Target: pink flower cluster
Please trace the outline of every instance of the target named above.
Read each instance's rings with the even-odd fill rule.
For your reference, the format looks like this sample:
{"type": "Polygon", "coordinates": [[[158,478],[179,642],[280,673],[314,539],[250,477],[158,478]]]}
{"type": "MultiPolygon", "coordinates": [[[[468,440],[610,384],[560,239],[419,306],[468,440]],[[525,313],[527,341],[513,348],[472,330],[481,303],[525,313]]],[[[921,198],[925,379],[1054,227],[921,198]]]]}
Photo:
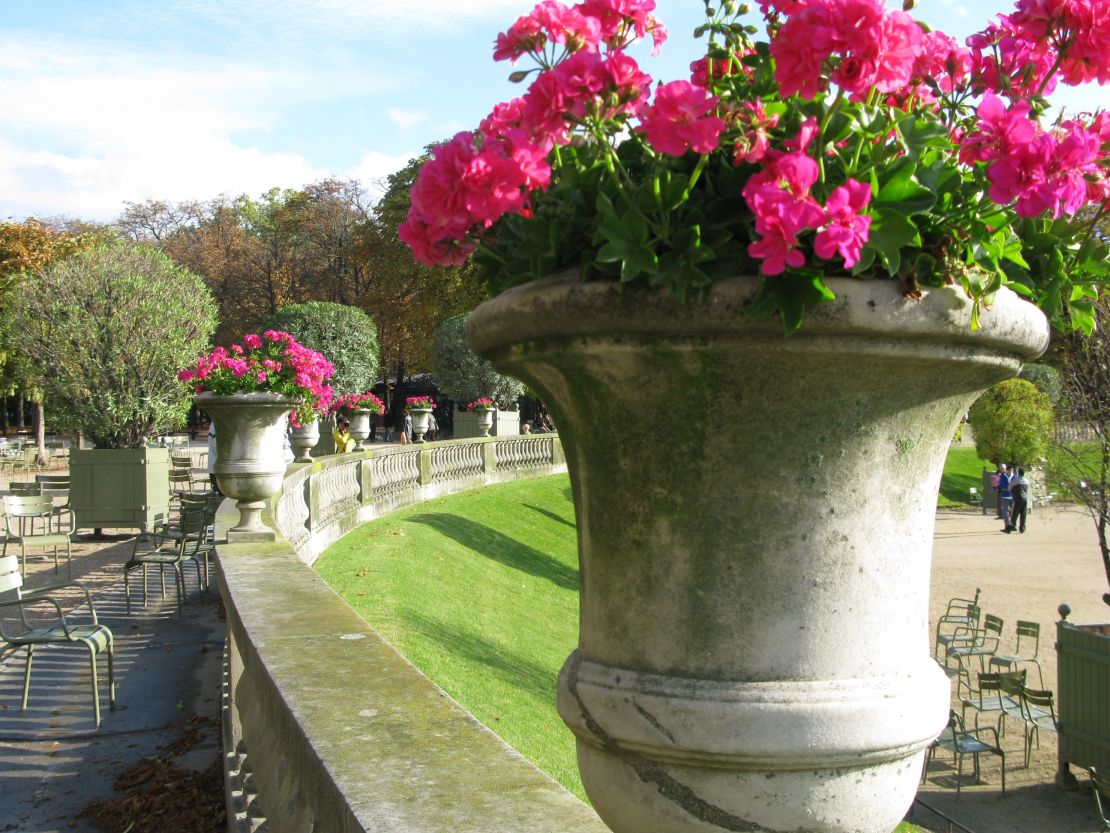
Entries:
{"type": "Polygon", "coordinates": [[[431,396],[421,395],[406,398],[406,409],[430,409],[434,408],[434,402],[431,396]]]}
{"type": "Polygon", "coordinates": [[[1051,94],[1058,80],[1072,86],[1097,80],[1101,84],[1110,83],[1110,4],[1105,0],[1018,0],[1016,11],[1010,15],[998,15],[998,21],[968,40],[975,57],[974,69],[977,88],[1003,94],[1015,101],[1029,96],[1051,94]]]}
{"type": "Polygon", "coordinates": [[[986,175],[991,184],[989,195],[994,202],[1004,205],[1014,202],[1017,215],[1031,218],[1047,212],[1056,218],[1063,214],[1074,214],[1087,203],[1101,204],[1110,199],[1110,172],[1101,163],[1103,146],[1110,141],[1110,113],[1101,113],[1089,127],[1078,121],[1064,121],[1055,130],[1045,131],[1029,117],[1030,105],[1022,100],[1008,107],[995,94],[987,93],[978,109],[979,130],[965,139],[961,149],[961,158],[965,163],[988,162],[986,175]]]}
{"type": "Polygon", "coordinates": [[[822,87],[826,77],[856,99],[864,99],[872,88],[891,94],[909,85],[922,45],[923,32],[911,16],[901,11],[887,11],[882,0],[809,0],[809,2],[775,3],[776,9],[789,15],[770,45],[771,55],[776,60],[775,77],[784,98],[796,94],[812,99],[822,87]],[[829,61],[834,66],[830,77],[827,72],[829,61]]]}
{"type": "Polygon", "coordinates": [[[210,392],[220,394],[260,391],[279,393],[297,400],[300,404],[294,411],[294,424],[298,425],[311,420],[313,413],[326,413],[333,399],[333,390],[326,382],[334,373],[334,366],[324,356],[301,345],[287,332],[268,330],[261,335],[249,334],[244,336],[241,344],[232,344],[229,348],[217,347],[207,355],[199,357],[193,367],[179,371],[178,378],[183,382],[191,384],[195,393],[210,392]]]}
{"type": "Polygon", "coordinates": [[[369,410],[378,414],[384,413],[385,407],[381,399],[371,392],[353,393],[345,394],[335,398],[329,412],[333,414],[343,411],[349,411],[359,409],[369,410]]]}
{"type": "Polygon", "coordinates": [[[570,55],[541,72],[524,96],[494,108],[476,133],[463,132],[435,150],[432,159],[423,166],[411,193],[410,213],[397,232],[421,264],[444,266],[463,264],[474,250],[483,232],[506,214],[529,214],[531,193],[548,188],[551,180],[550,154],[554,145],[569,144],[573,128],[590,118],[602,120],[633,112],[649,94],[651,80],[623,50],[632,40],[650,33],[660,44],[666,32],[650,13],[655,0],[587,0],[573,7],[546,0],[499,37],[494,57],[514,61],[526,53],[537,57],[549,42],[562,45],[570,55]]]}
{"type": "Polygon", "coordinates": [[[766,275],[780,274],[788,268],[799,268],[805,265],[805,256],[799,247],[801,233],[818,230],[813,247],[818,256],[827,259],[839,254],[848,270],[859,261],[861,249],[868,238],[871,217],[862,213],[871,200],[871,188],[866,184],[850,179],[832,191],[824,207],[812,196],[811,189],[818,179],[819,169],[816,161],[806,152],[817,131],[816,120],[811,118],[804,123],[800,132],[789,144],[789,152],[772,150],[766,153],[766,167],[750,177],[743,190],[743,195],[756,220],[756,231],[760,238],[748,246],[749,255],[762,261],[761,272],[766,275]]]}
{"type": "Polygon", "coordinates": [[[470,410],[491,410],[496,408],[495,403],[487,397],[481,397],[468,404],[467,409],[470,410]]]}

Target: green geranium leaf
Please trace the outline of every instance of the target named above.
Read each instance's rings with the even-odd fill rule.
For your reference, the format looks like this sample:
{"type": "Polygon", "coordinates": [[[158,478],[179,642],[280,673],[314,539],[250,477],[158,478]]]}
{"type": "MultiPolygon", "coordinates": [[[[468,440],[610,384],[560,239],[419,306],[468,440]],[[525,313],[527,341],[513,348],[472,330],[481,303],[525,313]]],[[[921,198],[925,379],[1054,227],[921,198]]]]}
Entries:
{"type": "Polygon", "coordinates": [[[936,204],[937,196],[933,191],[917,182],[915,177],[916,165],[910,158],[902,158],[888,178],[880,176],[881,187],[875,199],[875,206],[892,208],[907,216],[926,212],[936,204]]]}
{"type": "Polygon", "coordinates": [[[863,252],[872,252],[882,263],[885,269],[892,275],[897,275],[901,265],[901,251],[904,246],[921,246],[920,236],[916,226],[905,214],[895,209],[883,207],[874,212],[868,241],[863,248],[863,252]]]}

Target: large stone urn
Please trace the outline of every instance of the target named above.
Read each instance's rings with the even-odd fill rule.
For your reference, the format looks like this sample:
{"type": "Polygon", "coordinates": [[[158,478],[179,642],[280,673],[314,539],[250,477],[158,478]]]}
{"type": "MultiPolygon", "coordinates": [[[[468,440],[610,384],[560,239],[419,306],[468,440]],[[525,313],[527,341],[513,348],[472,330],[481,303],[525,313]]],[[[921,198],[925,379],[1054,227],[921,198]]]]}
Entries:
{"type": "Polygon", "coordinates": [[[432,409],[416,408],[407,408],[406,411],[411,417],[413,438],[413,442],[424,442],[423,437],[428,430],[429,418],[432,412],[432,409]]]}
{"type": "Polygon", "coordinates": [[[314,418],[310,423],[291,429],[290,442],[295,454],[294,462],[305,463],[312,461],[311,450],[319,443],[320,435],[319,419],[314,418]]]}
{"type": "Polygon", "coordinates": [[[959,417],[984,388],[1011,376],[1047,346],[1048,328],[1043,314],[1005,289],[983,314],[981,331],[970,330],[971,303],[957,289],[929,290],[920,301],[903,298],[896,281],[829,280],[838,300],[812,309],[799,333],[784,338],[779,320],[753,320],[746,314],[758,282],[744,277],[715,284],[702,300],[679,305],[667,292],[623,292],[614,282],[581,283],[555,278],[514,288],[476,309],[467,332],[474,351],[537,390],[556,418],[571,474],[577,519],[581,570],[580,639],[558,678],[558,709],[577,739],[579,765],[586,789],[601,818],[617,833],[709,833],[713,831],[800,831],[886,833],[898,824],[915,795],[924,750],[948,720],[949,681],[930,657],[927,615],[934,512],[945,453],[959,417]],[[663,438],[651,418],[661,401],[669,404],[668,422],[681,429],[663,438]]]}
{"type": "Polygon", "coordinates": [[[367,441],[371,433],[371,425],[370,420],[375,412],[369,409],[357,408],[348,411],[350,422],[350,433],[355,442],[354,450],[359,451],[365,449],[367,441]]]}
{"type": "Polygon", "coordinates": [[[286,469],[283,452],[286,417],[296,403],[287,397],[275,393],[255,392],[226,395],[203,393],[196,396],[196,406],[209,414],[216,428],[216,459],[214,473],[221,491],[236,500],[240,515],[239,523],[228,532],[228,541],[268,540],[273,538],[273,531],[261,522],[261,514],[268,501],[280,488],[286,469]]]}

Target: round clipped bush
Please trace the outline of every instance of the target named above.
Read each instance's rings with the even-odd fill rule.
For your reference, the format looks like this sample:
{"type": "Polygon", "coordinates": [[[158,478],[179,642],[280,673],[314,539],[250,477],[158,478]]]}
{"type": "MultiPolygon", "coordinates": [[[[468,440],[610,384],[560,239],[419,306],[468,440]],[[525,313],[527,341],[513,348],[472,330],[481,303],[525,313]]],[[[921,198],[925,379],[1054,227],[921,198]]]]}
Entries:
{"type": "Polygon", "coordinates": [[[100,448],[141,448],[148,436],[174,429],[183,423],[193,396],[178,380],[177,371],[206,349],[217,322],[217,306],[203,280],[155,249],[116,242],[96,246],[55,262],[29,280],[13,298],[9,323],[11,338],[46,395],[49,410],[60,423],[80,431],[100,448]]]}
{"type": "Polygon", "coordinates": [[[501,374],[494,370],[490,362],[477,356],[470,348],[466,340],[466,328],[470,313],[465,313],[445,320],[440,326],[432,347],[433,374],[442,391],[455,401],[464,404],[485,397],[491,399],[498,408],[515,410],[518,398],[524,391],[524,384],[511,377],[501,374]]]}
{"type": "Polygon", "coordinates": [[[1010,379],[997,384],[981,396],[970,409],[970,421],[973,426],[978,456],[996,463],[1011,463],[1030,466],[1037,464],[1046,456],[1054,424],[1052,405],[1047,395],[1030,382],[1022,379],[1010,379]]]}
{"type": "Polygon", "coordinates": [[[372,319],[360,308],[329,302],[308,302],[283,306],[259,324],[261,330],[273,329],[290,333],[300,344],[325,356],[334,366],[335,372],[330,381],[336,395],[365,392],[372,386],[377,376],[379,347],[376,327],[372,319]]]}
{"type": "Polygon", "coordinates": [[[1054,406],[1058,404],[1063,392],[1063,380],[1060,371],[1050,365],[1035,363],[1031,363],[1024,367],[1019,377],[1030,382],[1047,395],[1054,406]]]}

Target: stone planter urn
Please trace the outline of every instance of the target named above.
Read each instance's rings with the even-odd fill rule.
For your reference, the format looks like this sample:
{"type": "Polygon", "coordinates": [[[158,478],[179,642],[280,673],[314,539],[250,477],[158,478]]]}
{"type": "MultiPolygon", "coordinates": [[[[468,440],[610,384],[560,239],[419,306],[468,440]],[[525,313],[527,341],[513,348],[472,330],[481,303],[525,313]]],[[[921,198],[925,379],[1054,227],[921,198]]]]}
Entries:
{"type": "Polygon", "coordinates": [[[744,277],[714,284],[703,300],[679,305],[668,292],[621,292],[617,284],[554,278],[517,287],[482,305],[470,317],[468,337],[475,352],[538,391],[558,423],[573,485],[581,568],[580,637],[558,680],[558,711],[575,735],[583,783],[598,814],[616,833],[710,833],[714,831],[799,831],[887,833],[899,823],[915,794],[925,748],[947,723],[950,683],[930,656],[927,617],[931,547],[937,492],[946,451],[959,418],[983,389],[1016,373],[1048,344],[1047,320],[1031,305],[1004,289],[972,333],[970,301],[955,289],[928,290],[920,301],[903,298],[897,281],[828,280],[838,300],[815,307],[797,334],[784,338],[779,320],[752,320],[746,312],[759,282],[744,277]],[[674,405],[669,421],[689,428],[660,443],[656,421],[630,417],[653,413],[661,400],[674,405]]]}
{"type": "Polygon", "coordinates": [[[283,441],[288,413],[296,402],[279,394],[262,392],[225,395],[202,393],[195,397],[196,406],[209,414],[216,428],[216,459],[214,473],[221,491],[236,500],[240,515],[239,523],[228,532],[228,541],[272,540],[274,531],[262,523],[261,514],[268,501],[280,488],[286,469],[283,457],[283,441]]]}
{"type": "Polygon", "coordinates": [[[311,451],[319,441],[320,437],[319,419],[314,419],[311,423],[292,429],[290,442],[294,450],[295,456],[294,462],[304,463],[312,461],[311,451]]]}
{"type": "Polygon", "coordinates": [[[432,413],[431,409],[409,408],[405,411],[411,416],[412,424],[413,442],[424,442],[423,437],[428,428],[430,414],[432,413]]]}
{"type": "Polygon", "coordinates": [[[354,450],[359,451],[364,449],[371,432],[371,419],[375,412],[368,409],[357,408],[348,411],[350,422],[350,433],[355,442],[354,450]]]}
{"type": "Polygon", "coordinates": [[[497,412],[493,409],[475,409],[475,413],[477,418],[477,427],[479,432],[479,436],[484,437],[490,436],[490,431],[493,425],[494,417],[497,412]]]}

